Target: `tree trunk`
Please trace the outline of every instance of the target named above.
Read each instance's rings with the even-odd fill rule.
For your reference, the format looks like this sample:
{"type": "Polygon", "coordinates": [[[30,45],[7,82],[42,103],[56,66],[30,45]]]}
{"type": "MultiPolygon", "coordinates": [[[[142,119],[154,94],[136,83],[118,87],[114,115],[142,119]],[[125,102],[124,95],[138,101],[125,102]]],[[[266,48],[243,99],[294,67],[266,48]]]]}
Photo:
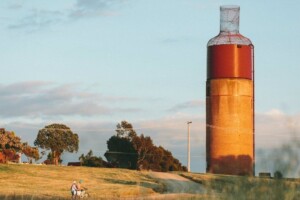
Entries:
{"type": "Polygon", "coordinates": [[[53,163],[54,165],[58,165],[60,156],[60,153],[56,151],[53,151],[52,154],[53,158],[51,159],[53,159],[53,163]]]}

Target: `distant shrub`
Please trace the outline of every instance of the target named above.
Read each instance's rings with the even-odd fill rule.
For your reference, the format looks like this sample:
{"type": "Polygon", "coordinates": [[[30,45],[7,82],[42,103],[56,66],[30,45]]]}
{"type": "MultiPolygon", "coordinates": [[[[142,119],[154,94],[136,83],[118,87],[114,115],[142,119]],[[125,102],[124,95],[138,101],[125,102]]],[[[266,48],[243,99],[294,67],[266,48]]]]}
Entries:
{"type": "Polygon", "coordinates": [[[283,174],[279,171],[275,171],[274,174],[274,178],[277,179],[282,179],[283,178],[283,174]]]}
{"type": "Polygon", "coordinates": [[[93,153],[91,149],[87,154],[87,155],[82,154],[79,158],[80,162],[82,166],[95,167],[105,167],[104,161],[103,160],[100,156],[98,157],[93,155],[93,153]]]}

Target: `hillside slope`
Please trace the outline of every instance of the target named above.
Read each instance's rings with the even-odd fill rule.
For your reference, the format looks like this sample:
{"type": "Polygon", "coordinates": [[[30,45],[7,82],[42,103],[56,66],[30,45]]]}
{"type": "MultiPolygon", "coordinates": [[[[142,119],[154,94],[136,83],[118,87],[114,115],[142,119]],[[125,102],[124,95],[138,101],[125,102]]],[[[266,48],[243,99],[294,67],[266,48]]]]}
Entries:
{"type": "Polygon", "coordinates": [[[169,195],[172,194],[181,193],[180,195],[183,199],[187,197],[195,197],[199,196],[198,192],[201,185],[186,179],[179,180],[180,176],[173,174],[164,173],[144,172],[122,169],[95,168],[83,167],[50,166],[42,165],[23,165],[12,164],[8,165],[0,165],[0,199],[70,199],[70,186],[73,180],[83,180],[83,186],[88,188],[88,192],[90,195],[90,199],[161,199],[177,197],[178,200],[179,195],[169,195]],[[188,187],[192,185],[192,190],[188,187]],[[176,183],[182,182],[177,186],[176,183]]]}
{"type": "Polygon", "coordinates": [[[146,171],[138,171],[122,169],[56,166],[34,165],[0,164],[0,199],[4,199],[8,200],[12,199],[35,200],[47,200],[51,199],[60,200],[70,199],[70,186],[73,180],[83,180],[82,186],[87,187],[90,195],[90,199],[128,199],[132,200],[139,199],[224,199],[300,199],[300,183],[299,179],[279,179],[279,180],[263,178],[219,175],[177,172],[179,173],[165,173],[146,171]]]}

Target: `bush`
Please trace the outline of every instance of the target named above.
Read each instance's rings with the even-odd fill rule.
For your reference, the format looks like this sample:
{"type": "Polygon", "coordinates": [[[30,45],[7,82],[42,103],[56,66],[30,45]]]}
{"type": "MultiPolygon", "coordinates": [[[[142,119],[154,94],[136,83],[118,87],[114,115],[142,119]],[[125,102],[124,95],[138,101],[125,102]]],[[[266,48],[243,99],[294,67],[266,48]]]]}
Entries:
{"type": "Polygon", "coordinates": [[[283,174],[279,171],[275,171],[274,174],[274,178],[277,179],[282,179],[283,178],[283,174]]]}

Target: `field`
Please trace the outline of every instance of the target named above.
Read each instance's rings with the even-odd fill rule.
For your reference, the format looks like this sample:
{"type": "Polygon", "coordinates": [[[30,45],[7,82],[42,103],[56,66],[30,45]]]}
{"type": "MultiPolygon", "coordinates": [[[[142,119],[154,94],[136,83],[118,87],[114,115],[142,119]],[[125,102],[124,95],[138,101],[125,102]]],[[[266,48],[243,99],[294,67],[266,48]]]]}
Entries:
{"type": "Polygon", "coordinates": [[[14,199],[39,199],[54,199],[70,199],[70,186],[73,180],[83,180],[83,186],[87,187],[90,195],[90,199],[300,199],[300,182],[296,179],[280,179],[280,180],[261,178],[218,175],[190,173],[159,173],[143,171],[144,172],[122,169],[93,168],[83,167],[76,167],[56,166],[36,165],[0,164],[0,199],[5,199],[9,200],[14,199]]]}
{"type": "Polygon", "coordinates": [[[18,165],[14,164],[6,165],[1,164],[0,167],[0,199],[70,199],[70,187],[73,180],[83,180],[82,186],[86,187],[92,199],[112,199],[122,197],[135,197],[155,194],[162,186],[145,174],[140,172],[130,170],[120,169],[93,168],[81,167],[52,166],[40,165],[18,165]]]}

